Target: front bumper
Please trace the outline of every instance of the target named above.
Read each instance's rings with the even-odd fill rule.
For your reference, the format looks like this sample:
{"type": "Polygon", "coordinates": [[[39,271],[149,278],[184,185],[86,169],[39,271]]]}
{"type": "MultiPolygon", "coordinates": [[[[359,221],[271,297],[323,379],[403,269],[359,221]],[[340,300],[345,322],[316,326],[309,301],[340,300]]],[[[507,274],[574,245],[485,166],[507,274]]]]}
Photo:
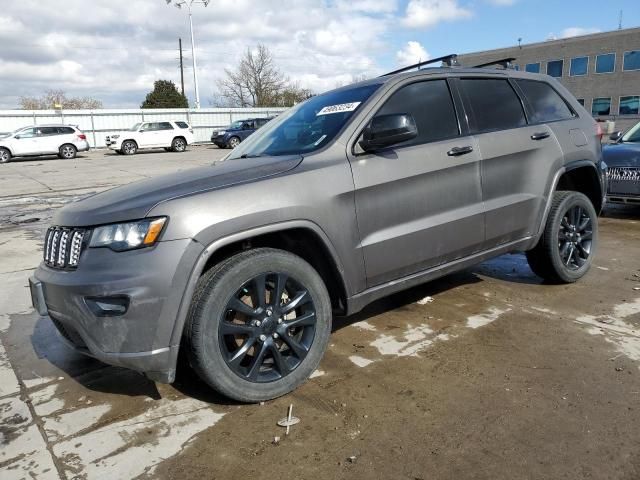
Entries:
{"type": "Polygon", "coordinates": [[[82,253],[77,271],[56,270],[42,263],[30,280],[32,303],[40,315],[49,315],[65,342],[81,353],[94,357],[106,363],[138,371],[157,381],[169,383],[175,379],[175,366],[179,345],[173,331],[191,267],[202,249],[193,241],[187,239],[159,243],[152,248],[117,253],[105,248],[90,249],[82,253]],[[109,310],[108,305],[120,303],[127,306],[121,310],[109,310]],[[106,310],[95,305],[107,306],[106,310]]]}
{"type": "Polygon", "coordinates": [[[223,136],[212,137],[212,142],[219,147],[222,148],[226,147],[227,143],[227,137],[223,135],[223,136]]]}

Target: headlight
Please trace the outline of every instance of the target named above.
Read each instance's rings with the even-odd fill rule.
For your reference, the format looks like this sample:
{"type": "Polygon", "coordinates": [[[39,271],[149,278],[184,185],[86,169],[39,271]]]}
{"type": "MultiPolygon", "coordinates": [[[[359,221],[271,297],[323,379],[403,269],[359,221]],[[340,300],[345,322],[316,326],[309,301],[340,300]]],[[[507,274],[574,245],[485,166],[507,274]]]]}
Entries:
{"type": "Polygon", "coordinates": [[[118,134],[114,135],[111,135],[112,140],[113,139],[116,139],[120,137],[120,135],[116,135],[118,134]]]}
{"type": "Polygon", "coordinates": [[[219,136],[224,135],[225,133],[225,132],[223,129],[222,131],[218,131],[217,134],[219,136]]]}
{"type": "Polygon", "coordinates": [[[166,221],[166,216],[161,218],[145,219],[139,221],[107,225],[95,228],[91,236],[89,247],[107,247],[117,252],[150,246],[156,243],[159,236],[166,221]]]}

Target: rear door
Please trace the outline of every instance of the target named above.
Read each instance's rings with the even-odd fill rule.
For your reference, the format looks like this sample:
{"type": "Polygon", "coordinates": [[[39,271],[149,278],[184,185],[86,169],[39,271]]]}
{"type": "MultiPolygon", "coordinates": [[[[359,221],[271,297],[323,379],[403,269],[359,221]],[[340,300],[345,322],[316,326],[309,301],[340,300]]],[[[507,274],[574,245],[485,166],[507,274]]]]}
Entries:
{"type": "Polygon", "coordinates": [[[545,206],[547,178],[549,173],[562,158],[562,152],[552,130],[544,123],[528,122],[523,103],[514,86],[506,76],[494,77],[461,77],[459,83],[472,131],[478,143],[481,156],[482,197],[485,209],[485,227],[486,235],[484,248],[488,249],[530,236],[537,232],[540,216],[545,206]]]}
{"type": "Polygon", "coordinates": [[[37,140],[39,151],[42,153],[57,153],[62,143],[61,141],[62,137],[59,132],[58,127],[39,127],[38,132],[38,142],[37,140]]]}
{"type": "Polygon", "coordinates": [[[156,146],[167,147],[171,146],[172,141],[175,136],[175,130],[173,126],[170,122],[157,122],[157,127],[156,146]]]}
{"type": "Polygon", "coordinates": [[[458,120],[453,96],[446,79],[414,81],[415,79],[398,87],[378,108],[374,116],[397,113],[410,113],[414,118],[418,128],[418,138],[372,153],[360,153],[348,152],[354,180],[357,218],[366,268],[368,288],[471,254],[479,249],[484,239],[484,224],[480,178],[480,159],[475,142],[458,120]]]}

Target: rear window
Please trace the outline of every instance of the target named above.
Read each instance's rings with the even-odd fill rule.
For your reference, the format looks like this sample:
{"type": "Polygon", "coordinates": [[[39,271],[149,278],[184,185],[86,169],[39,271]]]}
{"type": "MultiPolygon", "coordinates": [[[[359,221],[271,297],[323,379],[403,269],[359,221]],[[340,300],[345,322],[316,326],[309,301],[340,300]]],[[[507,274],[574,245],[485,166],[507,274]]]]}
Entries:
{"type": "Polygon", "coordinates": [[[488,78],[462,78],[461,83],[471,109],[475,125],[474,132],[509,129],[521,127],[526,125],[526,118],[519,98],[507,80],[488,78]]]}
{"type": "Polygon", "coordinates": [[[58,127],[39,127],[38,130],[40,135],[56,135],[60,132],[58,132],[58,127]]]}
{"type": "Polygon", "coordinates": [[[533,80],[527,80],[517,79],[515,81],[524,94],[531,111],[531,123],[537,123],[548,122],[573,118],[573,113],[559,94],[547,83],[533,80]]]}
{"type": "Polygon", "coordinates": [[[186,129],[190,127],[189,126],[186,122],[179,121],[175,121],[176,125],[182,129],[186,129]]]}

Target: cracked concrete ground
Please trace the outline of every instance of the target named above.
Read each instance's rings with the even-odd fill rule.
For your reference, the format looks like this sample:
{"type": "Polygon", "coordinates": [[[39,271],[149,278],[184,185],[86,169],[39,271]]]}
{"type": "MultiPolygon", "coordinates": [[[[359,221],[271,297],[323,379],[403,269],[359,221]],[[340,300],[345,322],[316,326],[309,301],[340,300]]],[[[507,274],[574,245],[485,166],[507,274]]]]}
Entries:
{"type": "Polygon", "coordinates": [[[54,210],[76,198],[120,184],[213,161],[225,153],[213,147],[196,147],[184,154],[152,152],[127,158],[94,151],[72,161],[38,159],[0,165],[0,476],[3,480],[29,478],[253,478],[259,476],[299,478],[490,479],[559,478],[640,479],[640,298],[640,276],[640,209],[609,208],[600,222],[601,242],[593,270],[579,284],[556,286],[544,284],[530,272],[523,255],[508,255],[377,302],[355,317],[336,319],[330,347],[314,377],[291,395],[262,405],[238,405],[216,395],[185,368],[174,385],[157,385],[134,373],[75,354],[61,343],[49,319],[40,317],[31,308],[26,281],[41,257],[42,237],[54,210]],[[301,421],[287,437],[276,424],[291,403],[301,421]]]}

